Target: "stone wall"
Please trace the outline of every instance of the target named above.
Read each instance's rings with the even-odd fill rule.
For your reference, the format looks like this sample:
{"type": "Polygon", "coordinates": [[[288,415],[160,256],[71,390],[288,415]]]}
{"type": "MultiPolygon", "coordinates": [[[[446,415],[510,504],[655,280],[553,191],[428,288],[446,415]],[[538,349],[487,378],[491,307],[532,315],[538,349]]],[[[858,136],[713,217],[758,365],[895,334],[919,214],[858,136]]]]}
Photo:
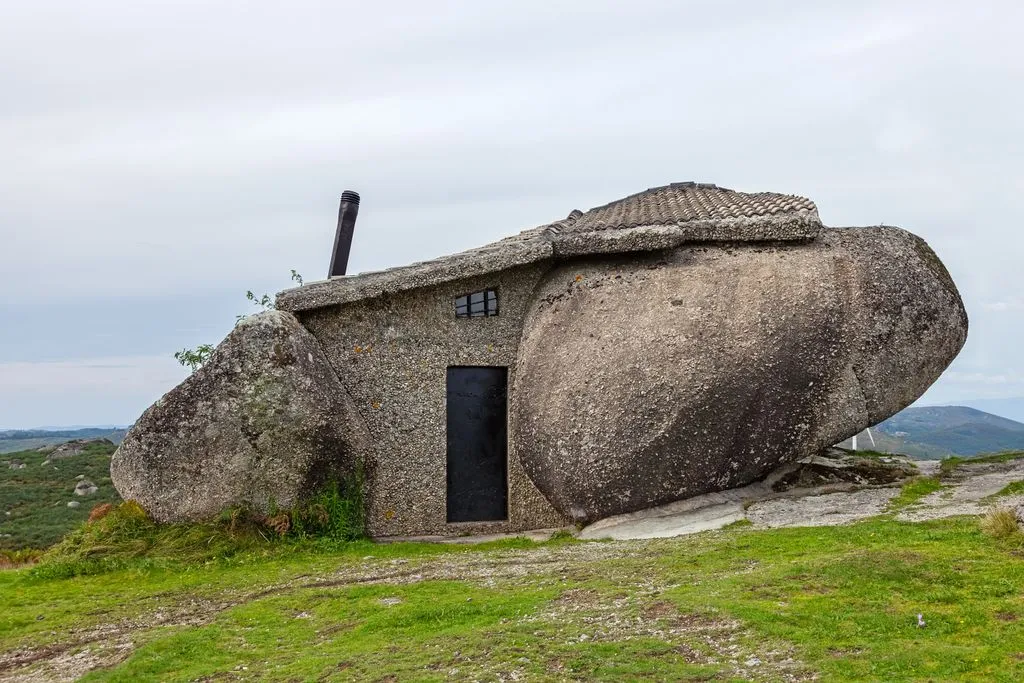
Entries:
{"type": "Polygon", "coordinates": [[[537,281],[551,265],[543,262],[436,286],[300,313],[300,320],[320,342],[328,358],[366,422],[373,441],[364,456],[367,467],[368,529],[373,536],[506,532],[566,525],[567,520],[554,510],[525,474],[518,456],[517,445],[509,440],[509,520],[502,522],[447,524],[446,517],[446,376],[449,365],[507,366],[510,401],[516,387],[515,364],[525,311],[537,281]],[[498,289],[500,313],[497,317],[455,318],[455,297],[490,288],[498,289]]]}

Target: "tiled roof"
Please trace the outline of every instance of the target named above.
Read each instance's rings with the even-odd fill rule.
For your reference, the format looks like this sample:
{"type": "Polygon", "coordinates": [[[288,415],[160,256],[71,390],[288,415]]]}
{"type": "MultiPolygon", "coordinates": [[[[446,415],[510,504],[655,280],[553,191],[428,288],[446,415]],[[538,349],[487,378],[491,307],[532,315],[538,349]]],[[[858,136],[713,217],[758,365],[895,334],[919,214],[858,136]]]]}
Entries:
{"type": "Polygon", "coordinates": [[[328,279],[278,293],[276,304],[281,310],[300,311],[336,305],[396,292],[430,286],[549,259],[563,259],[577,256],[659,250],[697,242],[763,242],[804,241],[815,238],[822,228],[814,202],[798,196],[764,192],[742,193],[708,184],[688,182],[653,188],[584,212],[573,210],[565,219],[525,231],[481,247],[427,261],[385,270],[328,279]]]}
{"type": "Polygon", "coordinates": [[[748,193],[737,192],[711,184],[684,182],[650,189],[590,210],[578,217],[568,229],[575,232],[629,228],[650,225],[674,225],[685,222],[711,220],[745,219],[792,214],[816,214],[814,202],[802,197],[768,192],[748,193]]]}

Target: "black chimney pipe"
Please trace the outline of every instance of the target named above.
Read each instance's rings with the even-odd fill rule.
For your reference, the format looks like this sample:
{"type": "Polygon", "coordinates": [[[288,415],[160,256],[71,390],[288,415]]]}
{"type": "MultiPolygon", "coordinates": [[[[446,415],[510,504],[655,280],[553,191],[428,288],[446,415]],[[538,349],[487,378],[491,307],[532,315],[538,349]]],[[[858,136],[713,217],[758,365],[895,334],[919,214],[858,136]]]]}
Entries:
{"type": "Polygon", "coordinates": [[[346,190],[341,194],[336,234],[328,276],[329,277],[344,276],[346,272],[354,231],[354,227],[358,213],[360,197],[356,191],[346,190]]]}

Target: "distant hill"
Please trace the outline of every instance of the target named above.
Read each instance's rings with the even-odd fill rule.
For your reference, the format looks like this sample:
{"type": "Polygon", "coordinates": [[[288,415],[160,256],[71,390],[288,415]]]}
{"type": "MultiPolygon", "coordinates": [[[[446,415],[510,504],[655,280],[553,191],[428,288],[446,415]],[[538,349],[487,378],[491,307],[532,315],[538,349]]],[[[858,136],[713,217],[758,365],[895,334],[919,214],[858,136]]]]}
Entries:
{"type": "Polygon", "coordinates": [[[980,410],[1020,422],[1024,422],[1024,397],[1011,397],[1013,398],[989,399],[981,399],[966,401],[962,404],[980,410]]]}
{"type": "MultiPolygon", "coordinates": [[[[870,436],[865,431],[858,435],[858,448],[894,453],[900,453],[917,458],[941,458],[955,455],[968,456],[1011,450],[1024,450],[1024,424],[973,408],[961,406],[910,407],[874,427],[870,436]],[[873,446],[870,437],[875,438],[873,446]]],[[[849,448],[852,442],[848,440],[841,445],[849,448]]]]}
{"type": "Polygon", "coordinates": [[[120,444],[127,432],[127,428],[90,427],[77,429],[57,430],[38,429],[30,430],[0,430],[0,454],[29,450],[47,446],[56,445],[72,439],[107,439],[115,444],[120,444]]]}

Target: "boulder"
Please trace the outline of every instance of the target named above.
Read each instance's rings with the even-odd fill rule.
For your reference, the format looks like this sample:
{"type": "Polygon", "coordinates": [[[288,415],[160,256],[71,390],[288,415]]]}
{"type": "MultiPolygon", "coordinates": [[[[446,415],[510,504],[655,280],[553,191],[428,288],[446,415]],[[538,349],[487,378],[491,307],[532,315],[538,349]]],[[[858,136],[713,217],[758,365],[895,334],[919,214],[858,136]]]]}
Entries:
{"type": "Polygon", "coordinates": [[[49,455],[48,460],[54,460],[67,458],[79,455],[82,453],[85,447],[85,442],[81,440],[72,440],[51,448],[49,455]]]}
{"type": "Polygon", "coordinates": [[[227,507],[240,506],[266,511],[273,505],[290,507],[331,478],[349,476],[357,465],[355,455],[367,438],[365,426],[317,342],[290,313],[271,311],[243,319],[217,348],[206,364],[149,408],[133,426],[111,459],[111,478],[122,498],[138,501],[156,521],[197,521],[211,518],[227,507]]]}
{"type": "Polygon", "coordinates": [[[91,495],[99,489],[94,483],[87,479],[82,480],[78,481],[74,489],[74,494],[78,496],[86,496],[91,495]]]}
{"type": "Polygon", "coordinates": [[[957,290],[938,258],[920,238],[896,228],[825,229],[819,238],[800,244],[702,244],[645,256],[579,260],[553,269],[537,286],[524,328],[510,409],[510,431],[528,475],[558,510],[580,523],[750,484],[783,464],[818,453],[909,405],[924,392],[956,355],[966,339],[967,318],[957,290]]]}

